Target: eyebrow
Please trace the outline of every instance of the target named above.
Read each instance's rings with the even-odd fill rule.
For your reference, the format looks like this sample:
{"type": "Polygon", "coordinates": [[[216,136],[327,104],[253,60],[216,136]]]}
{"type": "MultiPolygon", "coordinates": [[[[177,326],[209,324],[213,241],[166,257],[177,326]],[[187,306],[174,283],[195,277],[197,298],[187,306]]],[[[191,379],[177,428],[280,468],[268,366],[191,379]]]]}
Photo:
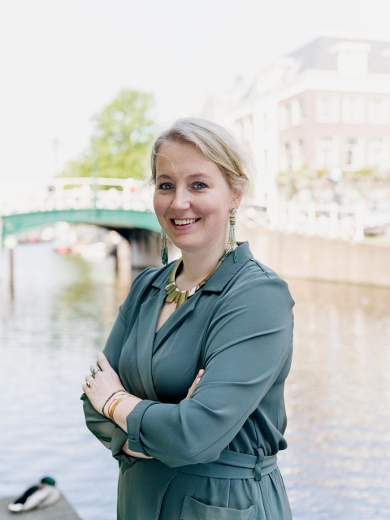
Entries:
{"type": "MultiPolygon", "coordinates": [[[[197,178],[212,178],[212,175],[211,175],[201,172],[197,173],[196,173],[188,175],[189,180],[190,179],[197,178]]],[[[164,178],[171,179],[172,177],[171,175],[164,173],[161,174],[157,173],[156,178],[164,178]]]]}

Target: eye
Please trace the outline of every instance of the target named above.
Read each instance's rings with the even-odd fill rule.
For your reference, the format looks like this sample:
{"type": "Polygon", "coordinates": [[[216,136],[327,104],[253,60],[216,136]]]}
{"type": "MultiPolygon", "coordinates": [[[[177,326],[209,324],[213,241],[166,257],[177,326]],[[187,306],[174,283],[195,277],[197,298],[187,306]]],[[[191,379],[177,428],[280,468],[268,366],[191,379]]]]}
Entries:
{"type": "Polygon", "coordinates": [[[198,181],[194,183],[193,186],[196,190],[201,190],[207,187],[207,186],[204,182],[198,181]]]}
{"type": "Polygon", "coordinates": [[[163,182],[158,185],[158,189],[165,191],[168,190],[172,189],[173,187],[172,183],[167,182],[163,182]]]}

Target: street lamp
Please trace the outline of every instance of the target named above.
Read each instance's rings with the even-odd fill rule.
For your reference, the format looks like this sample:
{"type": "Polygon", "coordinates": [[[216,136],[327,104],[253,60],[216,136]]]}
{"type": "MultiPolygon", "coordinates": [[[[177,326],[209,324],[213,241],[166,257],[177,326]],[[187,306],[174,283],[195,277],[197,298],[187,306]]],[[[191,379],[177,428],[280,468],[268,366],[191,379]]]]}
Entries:
{"type": "Polygon", "coordinates": [[[91,118],[93,126],[92,143],[92,167],[93,191],[93,209],[96,210],[97,206],[97,201],[98,179],[99,175],[98,166],[98,134],[97,136],[98,128],[98,117],[97,115],[91,118]]]}
{"type": "Polygon", "coordinates": [[[329,179],[331,182],[333,186],[333,201],[338,204],[340,204],[340,195],[337,188],[338,183],[342,180],[343,174],[343,173],[340,167],[336,166],[330,169],[329,174],[329,179]]]}

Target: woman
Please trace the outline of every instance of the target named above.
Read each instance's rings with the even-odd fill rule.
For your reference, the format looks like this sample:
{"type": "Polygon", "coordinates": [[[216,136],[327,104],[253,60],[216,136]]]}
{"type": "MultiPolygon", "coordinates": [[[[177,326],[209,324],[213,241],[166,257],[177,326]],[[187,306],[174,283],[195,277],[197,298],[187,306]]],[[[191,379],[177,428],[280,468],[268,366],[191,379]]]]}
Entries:
{"type": "MultiPolygon", "coordinates": [[[[157,139],[152,152],[152,170],[155,187],[154,208],[163,231],[181,251],[182,259],[159,269],[146,269],[136,279],[115,323],[104,350],[86,377],[83,399],[87,425],[119,461],[118,520],[289,520],[291,514],[282,479],[276,463],[276,452],[287,447],[284,435],[286,417],[283,397],[284,383],[291,365],[293,320],[292,311],[293,302],[286,284],[273,271],[253,259],[246,243],[236,244],[234,233],[235,215],[248,181],[245,171],[244,155],[230,134],[219,125],[200,119],[181,119],[157,139]]],[[[166,261],[165,238],[162,257],[166,261]]]]}

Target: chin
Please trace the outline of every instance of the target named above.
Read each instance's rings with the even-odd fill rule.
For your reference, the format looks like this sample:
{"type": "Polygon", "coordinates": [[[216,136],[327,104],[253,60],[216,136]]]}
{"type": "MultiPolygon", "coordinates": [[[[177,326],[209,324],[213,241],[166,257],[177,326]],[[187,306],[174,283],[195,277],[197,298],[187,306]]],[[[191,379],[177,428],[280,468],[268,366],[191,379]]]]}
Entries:
{"type": "Polygon", "coordinates": [[[195,252],[200,248],[198,244],[196,244],[185,242],[179,240],[177,241],[172,241],[175,246],[180,250],[184,252],[195,252]]]}

